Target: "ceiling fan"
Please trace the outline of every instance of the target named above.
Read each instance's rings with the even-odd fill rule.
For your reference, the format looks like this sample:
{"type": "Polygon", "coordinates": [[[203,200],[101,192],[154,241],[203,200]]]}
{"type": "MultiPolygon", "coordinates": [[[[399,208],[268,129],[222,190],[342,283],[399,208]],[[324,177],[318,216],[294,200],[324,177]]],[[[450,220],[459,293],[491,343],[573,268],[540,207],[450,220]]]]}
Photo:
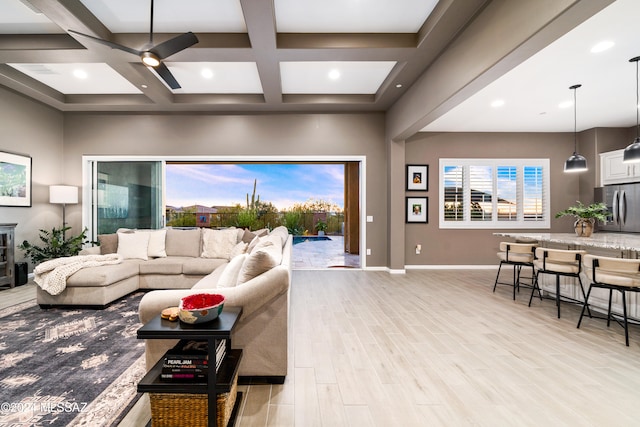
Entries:
{"type": "Polygon", "coordinates": [[[143,50],[139,50],[131,48],[106,40],[72,30],[68,32],[86,37],[112,48],[121,50],[138,56],[145,65],[154,69],[157,73],[167,84],[172,89],[179,89],[181,87],[166,65],[162,61],[170,56],[198,43],[198,38],[191,32],[185,33],[170,39],[157,45],[153,45],[153,30],[154,0],[151,0],[151,4],[149,42],[143,50]]]}

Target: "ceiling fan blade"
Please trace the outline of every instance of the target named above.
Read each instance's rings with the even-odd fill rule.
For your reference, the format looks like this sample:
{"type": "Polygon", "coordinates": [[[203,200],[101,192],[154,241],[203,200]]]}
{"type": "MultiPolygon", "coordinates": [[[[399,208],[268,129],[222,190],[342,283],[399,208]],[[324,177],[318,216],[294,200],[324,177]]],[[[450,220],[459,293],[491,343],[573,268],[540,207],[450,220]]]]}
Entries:
{"type": "Polygon", "coordinates": [[[198,38],[192,32],[188,32],[161,43],[158,45],[151,48],[150,51],[156,54],[160,59],[164,59],[189,47],[197,43],[198,43],[198,38]]]}
{"type": "Polygon", "coordinates": [[[167,84],[171,89],[180,89],[181,87],[166,65],[164,63],[160,63],[160,65],[154,68],[153,68],[157,73],[167,84]]]}
{"type": "Polygon", "coordinates": [[[111,47],[112,49],[116,49],[131,53],[135,55],[139,56],[143,53],[141,51],[124,46],[113,42],[82,33],[72,30],[68,30],[68,32],[88,38],[93,40],[98,43],[111,47]]]}

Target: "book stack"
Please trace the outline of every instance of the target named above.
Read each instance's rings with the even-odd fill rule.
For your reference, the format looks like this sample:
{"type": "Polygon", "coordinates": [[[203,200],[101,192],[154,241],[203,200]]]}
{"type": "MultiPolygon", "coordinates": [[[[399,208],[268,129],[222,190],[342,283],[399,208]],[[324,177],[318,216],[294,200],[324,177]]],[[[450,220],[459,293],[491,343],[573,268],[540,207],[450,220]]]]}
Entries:
{"type": "MultiPolygon", "coordinates": [[[[164,357],[160,380],[168,382],[185,382],[189,381],[200,382],[207,382],[208,376],[209,358],[208,345],[206,341],[181,340],[177,345],[166,353],[164,357]]],[[[216,348],[216,371],[217,373],[223,360],[226,354],[226,343],[224,339],[215,340],[216,348]]]]}

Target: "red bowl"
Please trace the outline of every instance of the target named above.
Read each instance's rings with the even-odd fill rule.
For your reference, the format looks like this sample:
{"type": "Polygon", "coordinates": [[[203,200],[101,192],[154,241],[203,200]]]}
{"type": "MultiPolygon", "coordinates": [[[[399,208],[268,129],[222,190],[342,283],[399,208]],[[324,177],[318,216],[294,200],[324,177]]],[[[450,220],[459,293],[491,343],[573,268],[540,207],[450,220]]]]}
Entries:
{"type": "Polygon", "coordinates": [[[191,324],[203,323],[216,319],[222,311],[225,299],[223,295],[210,293],[197,293],[181,298],[179,305],[179,317],[181,321],[191,324]]]}

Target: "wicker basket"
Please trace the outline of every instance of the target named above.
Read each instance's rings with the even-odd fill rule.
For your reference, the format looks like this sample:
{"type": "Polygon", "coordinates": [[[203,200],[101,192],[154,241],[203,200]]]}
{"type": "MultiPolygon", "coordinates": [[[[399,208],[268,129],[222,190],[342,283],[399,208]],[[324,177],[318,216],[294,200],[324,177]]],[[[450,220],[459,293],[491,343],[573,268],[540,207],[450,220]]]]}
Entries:
{"type": "MultiPolygon", "coordinates": [[[[152,427],[174,427],[178,426],[201,427],[208,427],[208,396],[205,394],[183,394],[161,393],[149,393],[150,401],[152,421],[152,427]]],[[[237,393],[237,375],[234,379],[230,392],[217,395],[217,421],[216,425],[219,427],[226,427],[230,419],[235,404],[237,393]]]]}

